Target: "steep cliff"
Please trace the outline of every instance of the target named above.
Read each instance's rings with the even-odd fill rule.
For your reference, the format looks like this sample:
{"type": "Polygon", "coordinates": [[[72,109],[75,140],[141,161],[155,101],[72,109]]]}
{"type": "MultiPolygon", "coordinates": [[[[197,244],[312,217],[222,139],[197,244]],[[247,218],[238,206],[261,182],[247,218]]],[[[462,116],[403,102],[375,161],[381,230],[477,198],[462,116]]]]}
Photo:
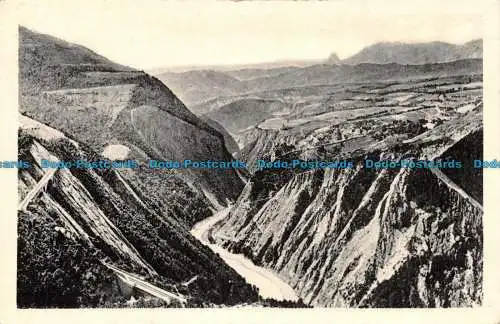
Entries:
{"type": "MultiPolygon", "coordinates": [[[[227,219],[220,223],[212,233],[216,241],[233,251],[243,253],[257,264],[273,269],[293,287],[306,303],[319,306],[388,307],[446,307],[479,305],[482,300],[482,206],[474,189],[481,186],[482,178],[467,163],[462,171],[468,175],[467,182],[457,180],[457,175],[449,174],[449,170],[429,169],[372,169],[364,167],[364,160],[435,159],[441,158],[467,160],[466,150],[458,149],[465,143],[482,148],[481,113],[472,113],[464,117],[452,120],[407,140],[383,145],[363,145],[349,156],[354,162],[353,169],[297,170],[262,170],[255,172],[227,219]]],[[[344,147],[334,155],[327,155],[330,159],[341,156],[344,147]]],[[[292,157],[281,154],[272,158],[286,160],[292,157]]],[[[481,159],[480,149],[475,157],[481,159]]]]}

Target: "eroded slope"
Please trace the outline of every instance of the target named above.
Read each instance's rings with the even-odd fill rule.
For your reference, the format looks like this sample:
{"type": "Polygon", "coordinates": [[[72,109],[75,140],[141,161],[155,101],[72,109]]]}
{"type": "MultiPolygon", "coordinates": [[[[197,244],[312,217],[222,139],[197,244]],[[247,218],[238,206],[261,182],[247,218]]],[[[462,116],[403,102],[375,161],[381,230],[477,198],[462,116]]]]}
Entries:
{"type": "MultiPolygon", "coordinates": [[[[327,152],[321,145],[306,153],[310,156],[348,158],[354,161],[354,168],[327,170],[264,170],[256,171],[226,220],[218,225],[213,234],[217,241],[233,251],[243,253],[256,263],[273,269],[289,282],[306,303],[319,306],[390,307],[430,307],[471,306],[482,304],[482,202],[477,200],[476,189],[482,182],[481,176],[471,170],[471,164],[466,165],[464,173],[471,188],[461,188],[465,184],[447,170],[417,169],[398,169],[380,170],[363,168],[363,160],[435,159],[442,158],[465,160],[471,157],[461,148],[465,142],[482,148],[482,133],[481,108],[471,112],[408,138],[408,129],[394,128],[388,132],[396,141],[383,137],[374,142],[353,142],[348,146],[340,142],[327,152]],[[398,129],[407,139],[398,134],[398,129]]],[[[283,150],[285,140],[276,134],[274,144],[265,149],[254,147],[262,153],[272,148],[275,155],[267,153],[268,157],[285,160],[297,158],[305,151],[283,150]]],[[[481,151],[475,158],[481,159],[481,151]]]]}

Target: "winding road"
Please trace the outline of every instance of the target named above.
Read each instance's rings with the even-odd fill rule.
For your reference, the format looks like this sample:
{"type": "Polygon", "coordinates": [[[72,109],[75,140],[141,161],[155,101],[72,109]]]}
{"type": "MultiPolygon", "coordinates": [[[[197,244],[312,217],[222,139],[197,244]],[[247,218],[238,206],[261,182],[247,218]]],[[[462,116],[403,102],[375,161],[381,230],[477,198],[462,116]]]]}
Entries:
{"type": "Polygon", "coordinates": [[[197,223],[191,231],[191,234],[216,253],[232,268],[239,274],[246,279],[247,282],[256,286],[259,290],[260,296],[264,298],[272,298],[278,300],[286,300],[297,301],[298,297],[294,290],[285,282],[274,273],[271,270],[256,266],[253,262],[242,255],[232,253],[215,244],[211,244],[208,239],[209,230],[218,222],[226,217],[232,207],[228,207],[216,213],[212,216],[197,223]]]}
{"type": "Polygon", "coordinates": [[[29,203],[43,190],[44,190],[45,186],[52,178],[56,172],[58,170],[55,168],[53,169],[49,169],[42,177],[38,182],[28,193],[18,206],[18,210],[21,211],[26,211],[26,209],[29,203]]]}

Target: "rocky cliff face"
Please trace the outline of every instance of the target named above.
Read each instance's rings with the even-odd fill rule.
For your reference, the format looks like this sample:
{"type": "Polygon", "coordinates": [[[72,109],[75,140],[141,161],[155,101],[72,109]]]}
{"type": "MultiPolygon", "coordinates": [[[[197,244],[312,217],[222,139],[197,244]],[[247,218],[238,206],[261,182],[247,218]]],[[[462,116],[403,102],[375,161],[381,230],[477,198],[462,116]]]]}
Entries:
{"type": "MultiPolygon", "coordinates": [[[[463,150],[454,149],[457,143],[468,142],[482,148],[481,119],[469,116],[463,121],[444,124],[407,141],[407,145],[378,150],[365,149],[363,153],[353,154],[355,168],[301,171],[279,170],[264,170],[256,172],[245,188],[228,219],[220,224],[213,234],[217,241],[234,251],[244,253],[256,263],[275,270],[290,283],[306,303],[319,306],[388,307],[446,307],[479,305],[482,300],[482,206],[474,197],[474,192],[467,187],[462,188],[441,171],[425,169],[391,169],[379,170],[362,167],[364,159],[434,158],[451,157],[459,160],[464,158],[463,150]],[[454,127],[451,140],[449,127],[454,127]]],[[[480,176],[469,176],[469,182],[473,188],[482,181],[480,176]]]]}

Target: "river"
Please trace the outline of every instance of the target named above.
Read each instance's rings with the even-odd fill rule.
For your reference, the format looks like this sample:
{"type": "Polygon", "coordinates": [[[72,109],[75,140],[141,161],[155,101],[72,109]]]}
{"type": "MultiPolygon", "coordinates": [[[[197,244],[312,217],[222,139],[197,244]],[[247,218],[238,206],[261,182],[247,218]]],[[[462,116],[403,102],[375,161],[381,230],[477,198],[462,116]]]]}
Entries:
{"type": "Polygon", "coordinates": [[[227,216],[231,207],[228,207],[216,213],[212,216],[201,221],[196,224],[191,231],[191,234],[216,253],[218,253],[223,260],[249,283],[255,285],[259,290],[259,295],[264,298],[272,298],[278,300],[290,300],[294,301],[298,300],[298,296],[293,289],[273,272],[271,270],[256,266],[252,261],[241,254],[234,254],[215,244],[211,244],[208,239],[208,232],[213,225],[227,216]]]}

